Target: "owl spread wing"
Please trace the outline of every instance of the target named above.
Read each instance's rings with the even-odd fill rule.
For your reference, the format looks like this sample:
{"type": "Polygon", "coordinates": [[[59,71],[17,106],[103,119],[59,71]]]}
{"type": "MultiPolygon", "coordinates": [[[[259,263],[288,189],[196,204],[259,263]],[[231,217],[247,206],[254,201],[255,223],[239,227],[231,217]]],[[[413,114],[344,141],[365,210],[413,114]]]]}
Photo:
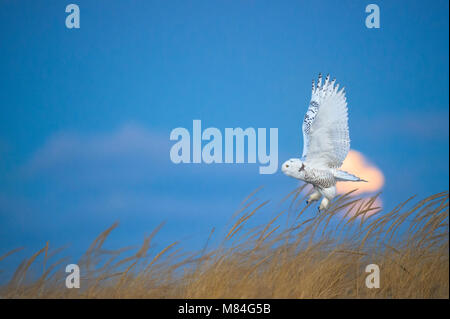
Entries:
{"type": "Polygon", "coordinates": [[[338,91],[339,84],[335,85],[335,80],[329,82],[329,74],[322,85],[322,77],[319,73],[319,77],[317,87],[313,79],[312,88],[312,95],[308,110],[305,115],[302,127],[304,144],[302,157],[305,162],[318,167],[335,168],[339,168],[346,157],[350,147],[350,142],[348,124],[348,116],[347,105],[344,88],[338,91]]]}

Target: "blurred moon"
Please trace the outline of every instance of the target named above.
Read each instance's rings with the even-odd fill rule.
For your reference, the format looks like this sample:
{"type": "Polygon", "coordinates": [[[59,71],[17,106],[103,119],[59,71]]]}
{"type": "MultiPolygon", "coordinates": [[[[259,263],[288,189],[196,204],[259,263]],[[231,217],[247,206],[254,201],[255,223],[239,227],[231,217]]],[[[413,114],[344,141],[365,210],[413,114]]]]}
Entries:
{"type": "Polygon", "coordinates": [[[368,181],[369,182],[338,182],[336,186],[337,188],[337,192],[343,194],[357,188],[359,189],[353,194],[355,195],[367,193],[372,193],[380,190],[384,184],[384,176],[381,170],[366,159],[362,153],[354,150],[350,150],[342,165],[341,169],[368,181]]]}

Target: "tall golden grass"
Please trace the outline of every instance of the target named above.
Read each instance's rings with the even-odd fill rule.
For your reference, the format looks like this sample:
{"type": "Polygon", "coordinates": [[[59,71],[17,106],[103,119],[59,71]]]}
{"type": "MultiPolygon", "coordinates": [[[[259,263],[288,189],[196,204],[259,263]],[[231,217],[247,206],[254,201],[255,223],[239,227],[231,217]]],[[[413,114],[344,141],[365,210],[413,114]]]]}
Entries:
{"type": "MultiPolygon", "coordinates": [[[[252,193],[242,204],[242,208],[233,215],[234,222],[221,240],[209,248],[207,243],[201,251],[185,252],[177,247],[179,242],[174,242],[157,253],[149,253],[152,241],[161,227],[157,227],[136,251],[125,248],[111,251],[103,248],[104,243],[117,224],[113,225],[98,236],[78,263],[81,270],[81,289],[69,289],[65,288],[65,259],[60,259],[47,267],[47,263],[58,255],[59,251],[50,252],[48,243],[41,249],[19,266],[9,282],[0,288],[0,296],[4,298],[449,298],[448,192],[438,193],[415,203],[413,197],[401,203],[391,211],[385,212],[374,206],[378,195],[368,198],[354,198],[350,192],[335,199],[330,208],[309,218],[304,217],[312,204],[305,205],[306,191],[303,185],[281,200],[286,209],[275,213],[271,219],[261,225],[254,225],[253,219],[267,203],[258,201],[252,193]],[[380,269],[380,288],[368,289],[365,284],[366,276],[365,267],[369,264],[377,264],[380,269]],[[38,259],[43,261],[39,268],[42,273],[31,275],[31,269],[38,259]]],[[[0,261],[15,252],[14,250],[1,257],[0,261]]],[[[215,236],[213,229],[209,240],[215,236]]]]}

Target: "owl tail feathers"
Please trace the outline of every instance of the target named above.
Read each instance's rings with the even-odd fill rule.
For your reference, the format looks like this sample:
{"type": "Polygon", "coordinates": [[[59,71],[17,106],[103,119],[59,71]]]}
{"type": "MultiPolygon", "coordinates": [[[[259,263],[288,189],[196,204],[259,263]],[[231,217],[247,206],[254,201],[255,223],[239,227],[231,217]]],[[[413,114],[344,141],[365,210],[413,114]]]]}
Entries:
{"type": "Polygon", "coordinates": [[[367,182],[367,181],[349,173],[341,170],[336,170],[334,174],[335,179],[338,181],[346,181],[363,182],[367,182]]]}

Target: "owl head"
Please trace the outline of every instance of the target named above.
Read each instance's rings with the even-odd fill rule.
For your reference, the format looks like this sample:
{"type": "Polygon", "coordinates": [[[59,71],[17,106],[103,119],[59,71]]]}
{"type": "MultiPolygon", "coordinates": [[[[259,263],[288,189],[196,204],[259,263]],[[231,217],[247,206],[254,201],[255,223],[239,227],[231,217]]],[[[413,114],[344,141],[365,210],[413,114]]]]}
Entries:
{"type": "Polygon", "coordinates": [[[295,159],[290,159],[286,161],[283,163],[281,168],[283,173],[288,176],[293,177],[297,179],[304,180],[305,176],[305,164],[300,159],[294,158],[295,159]]]}

